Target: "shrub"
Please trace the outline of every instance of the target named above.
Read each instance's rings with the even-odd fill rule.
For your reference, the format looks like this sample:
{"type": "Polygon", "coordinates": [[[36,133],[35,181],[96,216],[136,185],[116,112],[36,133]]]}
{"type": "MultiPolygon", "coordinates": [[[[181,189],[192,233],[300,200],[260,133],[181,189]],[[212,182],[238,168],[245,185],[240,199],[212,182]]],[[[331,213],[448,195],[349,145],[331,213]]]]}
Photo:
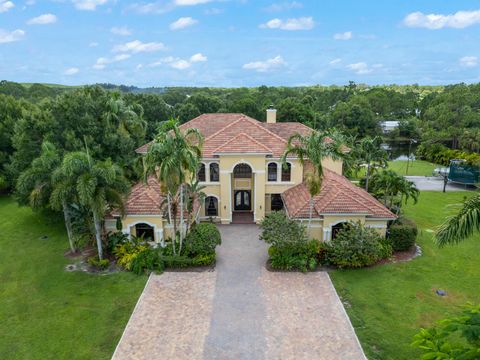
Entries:
{"type": "Polygon", "coordinates": [[[131,269],[132,262],[136,256],[140,253],[144,251],[148,248],[148,245],[140,245],[134,242],[127,242],[122,244],[118,244],[115,248],[113,252],[116,258],[118,264],[127,270],[131,269]]]}
{"type": "Polygon", "coordinates": [[[140,274],[147,273],[152,271],[161,272],[163,271],[165,267],[164,262],[161,256],[160,250],[149,247],[139,253],[131,260],[131,264],[130,269],[133,273],[140,274]]]}
{"type": "Polygon", "coordinates": [[[109,232],[107,235],[106,240],[106,244],[105,248],[106,252],[110,253],[111,254],[114,250],[117,245],[129,242],[128,236],[125,234],[119,231],[115,232],[109,232]]]}
{"type": "Polygon", "coordinates": [[[216,246],[221,245],[221,237],[220,233],[218,229],[214,224],[210,223],[195,224],[188,234],[185,240],[185,250],[184,254],[194,257],[198,255],[205,255],[214,254],[216,246]]]}
{"type": "Polygon", "coordinates": [[[392,248],[388,240],[384,240],[375,230],[364,226],[358,222],[356,223],[349,223],[345,225],[343,229],[339,231],[335,239],[325,246],[327,247],[327,258],[329,262],[341,268],[348,267],[357,268],[371,265],[383,258],[391,256],[392,248]]]}
{"type": "Polygon", "coordinates": [[[264,241],[268,244],[278,247],[282,247],[291,244],[295,244],[303,242],[307,242],[307,237],[305,227],[298,222],[290,219],[286,215],[286,214],[280,211],[275,211],[265,216],[260,225],[262,232],[259,239],[264,241]]]}
{"type": "Polygon", "coordinates": [[[270,264],[272,268],[284,270],[298,270],[304,272],[310,271],[315,269],[319,263],[318,259],[318,255],[320,248],[320,243],[316,240],[311,240],[306,242],[292,243],[281,246],[272,245],[269,249],[270,264]]]}
{"type": "Polygon", "coordinates": [[[400,219],[391,225],[388,232],[388,237],[392,244],[393,251],[406,251],[410,249],[414,246],[418,231],[416,224],[412,220],[406,219],[400,219]]]}
{"type": "Polygon", "coordinates": [[[104,270],[109,267],[110,261],[107,259],[101,259],[103,260],[98,259],[95,255],[95,257],[90,257],[87,261],[90,265],[100,270],[104,270]]]}

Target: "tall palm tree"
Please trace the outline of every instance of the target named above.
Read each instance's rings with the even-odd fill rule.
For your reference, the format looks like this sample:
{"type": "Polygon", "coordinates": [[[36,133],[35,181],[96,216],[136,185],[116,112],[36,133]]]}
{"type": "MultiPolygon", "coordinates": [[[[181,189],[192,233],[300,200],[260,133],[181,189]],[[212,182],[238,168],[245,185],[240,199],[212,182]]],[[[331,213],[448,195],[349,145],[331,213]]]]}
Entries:
{"type": "Polygon", "coordinates": [[[152,175],[156,176],[160,183],[162,188],[167,197],[168,214],[170,223],[173,223],[174,235],[172,240],[174,253],[176,253],[175,245],[177,234],[177,212],[172,210],[175,201],[179,202],[180,223],[181,227],[179,234],[179,253],[181,252],[184,238],[184,183],[196,173],[201,157],[201,147],[203,142],[203,138],[200,132],[196,129],[191,128],[181,131],[176,120],[171,119],[163,125],[153,142],[150,146],[144,159],[144,178],[145,180],[152,175]]]}
{"type": "Polygon", "coordinates": [[[344,157],[345,152],[340,142],[335,140],[336,136],[330,138],[329,134],[317,131],[314,131],[306,136],[298,134],[294,134],[289,138],[287,146],[281,159],[283,166],[286,166],[288,156],[293,155],[297,157],[306,171],[305,176],[305,180],[310,196],[309,207],[309,222],[308,226],[310,235],[311,229],[311,222],[313,213],[314,197],[320,193],[323,177],[323,160],[329,157],[334,160],[338,160],[344,157]],[[310,166],[306,167],[307,162],[310,166]]]}
{"type": "Polygon", "coordinates": [[[387,152],[380,147],[381,143],[381,138],[377,137],[372,138],[368,137],[364,137],[355,147],[353,153],[358,166],[362,165],[366,165],[366,175],[365,190],[368,191],[369,187],[369,182],[371,174],[372,166],[375,168],[375,165],[383,167],[387,166],[387,160],[388,156],[387,152]]]}
{"type": "Polygon", "coordinates": [[[480,232],[480,194],[478,194],[465,201],[460,211],[455,215],[449,218],[440,226],[435,235],[436,243],[440,246],[457,243],[469,237],[475,233],[473,232],[480,232]]]}
{"type": "Polygon", "coordinates": [[[378,198],[383,198],[383,202],[385,206],[392,208],[394,204],[394,200],[400,196],[399,202],[401,206],[405,198],[405,204],[411,197],[416,204],[420,193],[413,182],[407,180],[402,176],[391,170],[383,170],[382,172],[376,173],[372,176],[371,186],[370,191],[378,198]]]}
{"type": "Polygon", "coordinates": [[[103,259],[102,232],[102,222],[106,213],[114,208],[123,211],[124,197],[129,189],[128,183],[123,176],[122,170],[109,159],[105,161],[96,161],[90,157],[87,148],[87,152],[75,152],[65,155],[61,167],[56,175],[59,178],[63,178],[65,182],[71,184],[75,190],[75,195],[81,205],[89,207],[92,211],[99,259],[103,259]]]}
{"type": "Polygon", "coordinates": [[[202,191],[205,187],[204,185],[200,185],[199,181],[196,179],[191,179],[191,181],[186,184],[185,198],[185,202],[188,216],[187,218],[186,231],[187,234],[191,224],[195,219],[196,219],[201,208],[205,204],[206,194],[202,191]],[[194,215],[193,213],[195,209],[195,205],[198,205],[197,211],[194,215]]]}

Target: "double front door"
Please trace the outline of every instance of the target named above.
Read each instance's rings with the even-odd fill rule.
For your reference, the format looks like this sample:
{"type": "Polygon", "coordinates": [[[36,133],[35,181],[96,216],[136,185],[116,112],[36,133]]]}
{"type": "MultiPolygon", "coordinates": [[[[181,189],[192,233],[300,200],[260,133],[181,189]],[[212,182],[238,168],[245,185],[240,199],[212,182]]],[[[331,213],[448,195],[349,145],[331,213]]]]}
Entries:
{"type": "Polygon", "coordinates": [[[238,190],[234,191],[234,210],[237,211],[250,211],[251,209],[251,191],[249,190],[238,190]]]}

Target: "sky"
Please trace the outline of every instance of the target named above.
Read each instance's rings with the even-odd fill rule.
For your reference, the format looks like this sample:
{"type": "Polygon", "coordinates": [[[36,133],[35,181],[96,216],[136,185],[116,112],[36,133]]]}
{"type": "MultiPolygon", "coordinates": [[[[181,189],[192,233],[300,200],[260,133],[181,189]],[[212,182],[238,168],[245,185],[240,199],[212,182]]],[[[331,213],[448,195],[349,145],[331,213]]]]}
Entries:
{"type": "Polygon", "coordinates": [[[0,0],[0,79],[21,82],[35,82],[74,85],[108,82],[142,87],[153,86],[210,86],[223,87],[260,86],[344,85],[350,81],[369,84],[407,84],[436,85],[463,82],[480,82],[480,0],[298,0],[294,1],[230,0],[172,0],[150,1],[96,0],[0,0]]]}

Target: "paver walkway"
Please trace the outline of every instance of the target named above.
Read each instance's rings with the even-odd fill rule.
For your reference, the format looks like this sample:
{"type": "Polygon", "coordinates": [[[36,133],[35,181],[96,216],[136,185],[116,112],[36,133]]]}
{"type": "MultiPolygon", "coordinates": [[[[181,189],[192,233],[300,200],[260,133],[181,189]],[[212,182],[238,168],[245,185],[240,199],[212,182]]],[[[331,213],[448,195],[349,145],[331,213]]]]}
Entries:
{"type": "Polygon", "coordinates": [[[198,273],[182,272],[151,276],[120,341],[114,354],[113,359],[223,359],[227,360],[286,359],[352,360],[366,359],[348,318],[326,272],[318,272],[305,274],[297,273],[270,272],[266,270],[267,246],[258,240],[259,230],[256,225],[229,225],[220,227],[223,244],[218,250],[218,259],[215,271],[198,273]]]}

